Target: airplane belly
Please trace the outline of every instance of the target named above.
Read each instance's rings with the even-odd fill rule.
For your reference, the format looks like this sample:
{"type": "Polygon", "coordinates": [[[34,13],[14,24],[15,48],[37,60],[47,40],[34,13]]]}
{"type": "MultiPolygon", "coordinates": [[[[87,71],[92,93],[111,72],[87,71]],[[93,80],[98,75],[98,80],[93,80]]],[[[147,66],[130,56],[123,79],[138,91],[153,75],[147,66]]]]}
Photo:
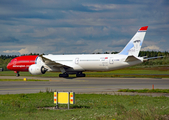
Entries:
{"type": "Polygon", "coordinates": [[[78,64],[85,70],[88,71],[92,70],[91,71],[99,70],[97,71],[103,71],[108,70],[108,62],[103,61],[105,62],[103,62],[100,61],[96,62],[86,62],[78,64]]]}

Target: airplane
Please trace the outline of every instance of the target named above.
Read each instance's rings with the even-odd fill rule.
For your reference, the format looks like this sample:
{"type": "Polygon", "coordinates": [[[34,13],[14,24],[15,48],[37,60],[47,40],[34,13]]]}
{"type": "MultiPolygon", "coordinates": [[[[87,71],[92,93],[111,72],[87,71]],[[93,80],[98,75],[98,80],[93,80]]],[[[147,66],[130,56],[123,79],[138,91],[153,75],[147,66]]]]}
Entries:
{"type": "Polygon", "coordinates": [[[59,77],[69,77],[69,74],[76,74],[76,77],[85,77],[84,71],[110,71],[119,69],[139,64],[146,60],[148,60],[143,57],[138,57],[146,32],[148,28],[148,26],[144,26],[139,29],[133,37],[124,48],[122,51],[116,54],[86,54],[66,55],[51,55],[53,54],[45,55],[32,55],[20,56],[13,59],[12,59],[10,63],[8,63],[7,67],[9,70],[13,70],[16,74],[17,77],[20,76],[19,72],[22,71],[29,71],[30,74],[35,75],[45,74],[47,71],[62,72],[62,74],[59,74],[59,77]]]}

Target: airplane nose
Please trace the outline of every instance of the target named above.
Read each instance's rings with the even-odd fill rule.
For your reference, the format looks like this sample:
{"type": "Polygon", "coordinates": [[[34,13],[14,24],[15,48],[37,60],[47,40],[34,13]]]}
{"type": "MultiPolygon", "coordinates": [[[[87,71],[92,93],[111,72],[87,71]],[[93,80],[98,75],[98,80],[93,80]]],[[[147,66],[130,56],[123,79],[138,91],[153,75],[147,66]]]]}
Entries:
{"type": "Polygon", "coordinates": [[[12,62],[11,62],[7,64],[7,69],[11,70],[12,64],[12,62]]]}
{"type": "Polygon", "coordinates": [[[8,63],[7,68],[8,69],[10,69],[10,63],[8,63]]]}

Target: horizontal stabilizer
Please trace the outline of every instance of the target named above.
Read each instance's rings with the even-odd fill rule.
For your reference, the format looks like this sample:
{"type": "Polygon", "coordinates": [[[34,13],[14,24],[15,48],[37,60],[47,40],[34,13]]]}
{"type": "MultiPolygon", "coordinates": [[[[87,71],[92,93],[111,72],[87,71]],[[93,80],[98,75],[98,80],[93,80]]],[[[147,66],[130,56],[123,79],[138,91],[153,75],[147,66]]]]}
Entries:
{"type": "Polygon", "coordinates": [[[163,58],[165,56],[158,56],[156,57],[144,58],[143,60],[144,62],[150,60],[150,59],[154,59],[163,58]]]}
{"type": "Polygon", "coordinates": [[[128,56],[125,61],[125,62],[129,62],[141,60],[139,59],[132,55],[133,56],[128,56]]]}

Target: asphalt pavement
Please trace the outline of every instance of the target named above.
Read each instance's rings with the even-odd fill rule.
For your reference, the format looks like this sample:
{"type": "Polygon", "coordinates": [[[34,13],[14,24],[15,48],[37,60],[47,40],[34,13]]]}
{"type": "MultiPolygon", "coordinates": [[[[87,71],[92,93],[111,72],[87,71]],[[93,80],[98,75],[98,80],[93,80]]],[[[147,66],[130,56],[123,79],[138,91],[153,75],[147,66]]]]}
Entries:
{"type": "Polygon", "coordinates": [[[149,93],[149,94],[132,93],[128,93],[116,92],[120,89],[152,89],[153,84],[155,89],[169,89],[169,78],[164,78],[160,79],[154,78],[87,78],[89,77],[81,78],[68,78],[48,77],[32,77],[22,76],[18,77],[12,76],[0,76],[0,79],[20,79],[27,78],[27,80],[31,79],[42,80],[42,81],[0,81],[0,94],[8,94],[29,93],[36,93],[41,91],[44,92],[48,90],[53,91],[72,91],[76,93],[84,93],[109,94],[131,95],[137,95],[137,94],[141,95],[162,96],[169,96],[169,94],[162,93],[160,94],[149,93]],[[48,81],[43,81],[44,80],[50,80],[48,81]]]}

